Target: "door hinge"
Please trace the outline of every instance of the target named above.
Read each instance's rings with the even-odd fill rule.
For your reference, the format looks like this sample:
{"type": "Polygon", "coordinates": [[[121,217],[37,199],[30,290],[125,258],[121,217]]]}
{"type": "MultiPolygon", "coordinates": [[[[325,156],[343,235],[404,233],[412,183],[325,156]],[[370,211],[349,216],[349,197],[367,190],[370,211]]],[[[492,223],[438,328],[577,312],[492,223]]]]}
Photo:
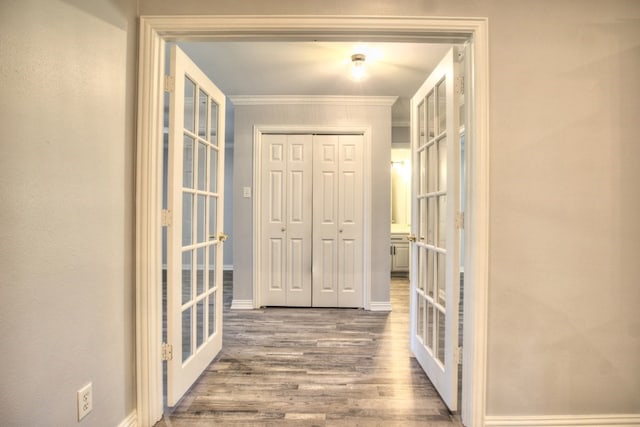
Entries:
{"type": "Polygon", "coordinates": [[[458,76],[455,81],[455,87],[454,85],[456,95],[463,95],[465,90],[464,77],[465,76],[458,76]]]}
{"type": "Polygon", "coordinates": [[[164,78],[164,91],[172,93],[175,89],[175,79],[174,77],[169,75],[165,75],[164,78]]]}
{"type": "Polygon", "coordinates": [[[464,225],[465,221],[464,216],[464,212],[458,212],[456,215],[455,219],[455,223],[456,229],[464,229],[464,225]]]}
{"type": "Polygon", "coordinates": [[[162,343],[162,361],[171,361],[173,358],[173,348],[172,344],[162,343]]]}
{"type": "Polygon", "coordinates": [[[463,360],[463,347],[458,347],[456,350],[456,363],[459,365],[461,365],[463,360]]]}
{"type": "Polygon", "coordinates": [[[171,211],[164,209],[161,212],[161,226],[171,226],[172,224],[172,215],[171,211]]]}

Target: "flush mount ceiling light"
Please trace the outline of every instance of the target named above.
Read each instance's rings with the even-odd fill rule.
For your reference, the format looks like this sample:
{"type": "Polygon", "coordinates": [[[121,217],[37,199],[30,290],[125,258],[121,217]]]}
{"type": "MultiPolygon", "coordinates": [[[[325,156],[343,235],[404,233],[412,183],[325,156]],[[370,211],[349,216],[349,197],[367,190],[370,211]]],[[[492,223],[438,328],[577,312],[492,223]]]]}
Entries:
{"type": "Polygon", "coordinates": [[[366,57],[364,54],[358,53],[351,56],[352,63],[351,70],[351,74],[353,78],[358,81],[363,79],[366,75],[366,70],[364,64],[366,57]]]}

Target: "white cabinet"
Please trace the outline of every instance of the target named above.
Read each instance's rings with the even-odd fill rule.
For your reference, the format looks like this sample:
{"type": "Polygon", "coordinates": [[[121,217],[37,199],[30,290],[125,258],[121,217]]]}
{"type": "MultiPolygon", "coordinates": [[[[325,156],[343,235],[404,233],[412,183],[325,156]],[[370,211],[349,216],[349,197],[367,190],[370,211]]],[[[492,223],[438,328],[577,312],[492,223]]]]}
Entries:
{"type": "Polygon", "coordinates": [[[403,275],[409,273],[410,255],[409,243],[407,239],[408,234],[392,234],[391,239],[391,273],[394,274],[403,275]]]}

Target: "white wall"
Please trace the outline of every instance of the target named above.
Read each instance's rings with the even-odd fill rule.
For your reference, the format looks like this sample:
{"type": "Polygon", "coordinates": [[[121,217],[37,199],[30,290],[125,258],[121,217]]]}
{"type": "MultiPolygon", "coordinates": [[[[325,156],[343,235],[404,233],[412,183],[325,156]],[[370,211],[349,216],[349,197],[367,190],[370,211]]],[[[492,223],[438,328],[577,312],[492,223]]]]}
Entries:
{"type": "MultiPolygon", "coordinates": [[[[638,413],[640,406],[640,285],[640,270],[636,267],[640,246],[640,143],[640,96],[640,3],[633,0],[543,0],[475,0],[307,2],[296,0],[217,0],[139,0],[140,14],[301,14],[441,16],[488,16],[490,24],[491,205],[488,370],[487,412],[492,415],[638,413]]],[[[75,425],[75,391],[88,381],[94,382],[94,411],[81,425],[117,425],[134,407],[133,219],[134,100],[136,49],[135,2],[120,0],[6,0],[0,3],[0,250],[0,334],[4,339],[0,356],[0,411],[4,425],[75,425]]],[[[389,164],[387,149],[374,153],[377,162],[389,164]]],[[[388,213],[387,204],[374,207],[388,213]]],[[[380,226],[387,234],[388,221],[380,226]]]]}
{"type": "Polygon", "coordinates": [[[0,334],[2,341],[0,356],[0,424],[7,426],[116,426],[135,409],[134,339],[134,176],[133,172],[134,150],[136,39],[136,3],[125,0],[100,1],[8,0],[0,2],[0,334]],[[93,411],[79,425],[76,420],[76,391],[90,381],[93,385],[93,411]]]}
{"type": "Polygon", "coordinates": [[[480,16],[489,18],[490,40],[491,195],[487,413],[492,415],[640,413],[640,270],[636,267],[640,246],[640,145],[637,138],[640,133],[640,2],[629,0],[580,0],[447,0],[419,1],[412,0],[319,2],[292,0],[266,1],[140,0],[141,14],[287,14],[445,16],[480,16]]]}
{"type": "Polygon", "coordinates": [[[235,119],[234,174],[233,192],[234,226],[234,299],[241,300],[253,299],[253,198],[242,198],[242,187],[253,187],[253,147],[254,125],[341,126],[365,126],[371,128],[371,138],[372,154],[371,165],[372,171],[385,170],[384,174],[373,173],[371,186],[373,190],[371,199],[372,223],[372,251],[371,300],[377,302],[389,302],[389,229],[390,219],[389,204],[390,178],[389,174],[391,127],[391,106],[345,106],[323,105],[280,105],[258,106],[236,105],[235,119]]]}

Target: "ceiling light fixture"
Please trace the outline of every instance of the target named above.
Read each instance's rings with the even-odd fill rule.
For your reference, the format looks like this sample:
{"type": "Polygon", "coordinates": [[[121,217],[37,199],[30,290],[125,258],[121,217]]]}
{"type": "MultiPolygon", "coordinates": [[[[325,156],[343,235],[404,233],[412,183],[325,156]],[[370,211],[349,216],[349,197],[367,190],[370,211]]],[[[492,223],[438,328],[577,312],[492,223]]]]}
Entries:
{"type": "Polygon", "coordinates": [[[364,64],[366,58],[364,54],[358,53],[360,54],[354,54],[351,56],[352,64],[351,70],[351,74],[354,79],[358,81],[363,79],[366,75],[366,70],[364,64]]]}

